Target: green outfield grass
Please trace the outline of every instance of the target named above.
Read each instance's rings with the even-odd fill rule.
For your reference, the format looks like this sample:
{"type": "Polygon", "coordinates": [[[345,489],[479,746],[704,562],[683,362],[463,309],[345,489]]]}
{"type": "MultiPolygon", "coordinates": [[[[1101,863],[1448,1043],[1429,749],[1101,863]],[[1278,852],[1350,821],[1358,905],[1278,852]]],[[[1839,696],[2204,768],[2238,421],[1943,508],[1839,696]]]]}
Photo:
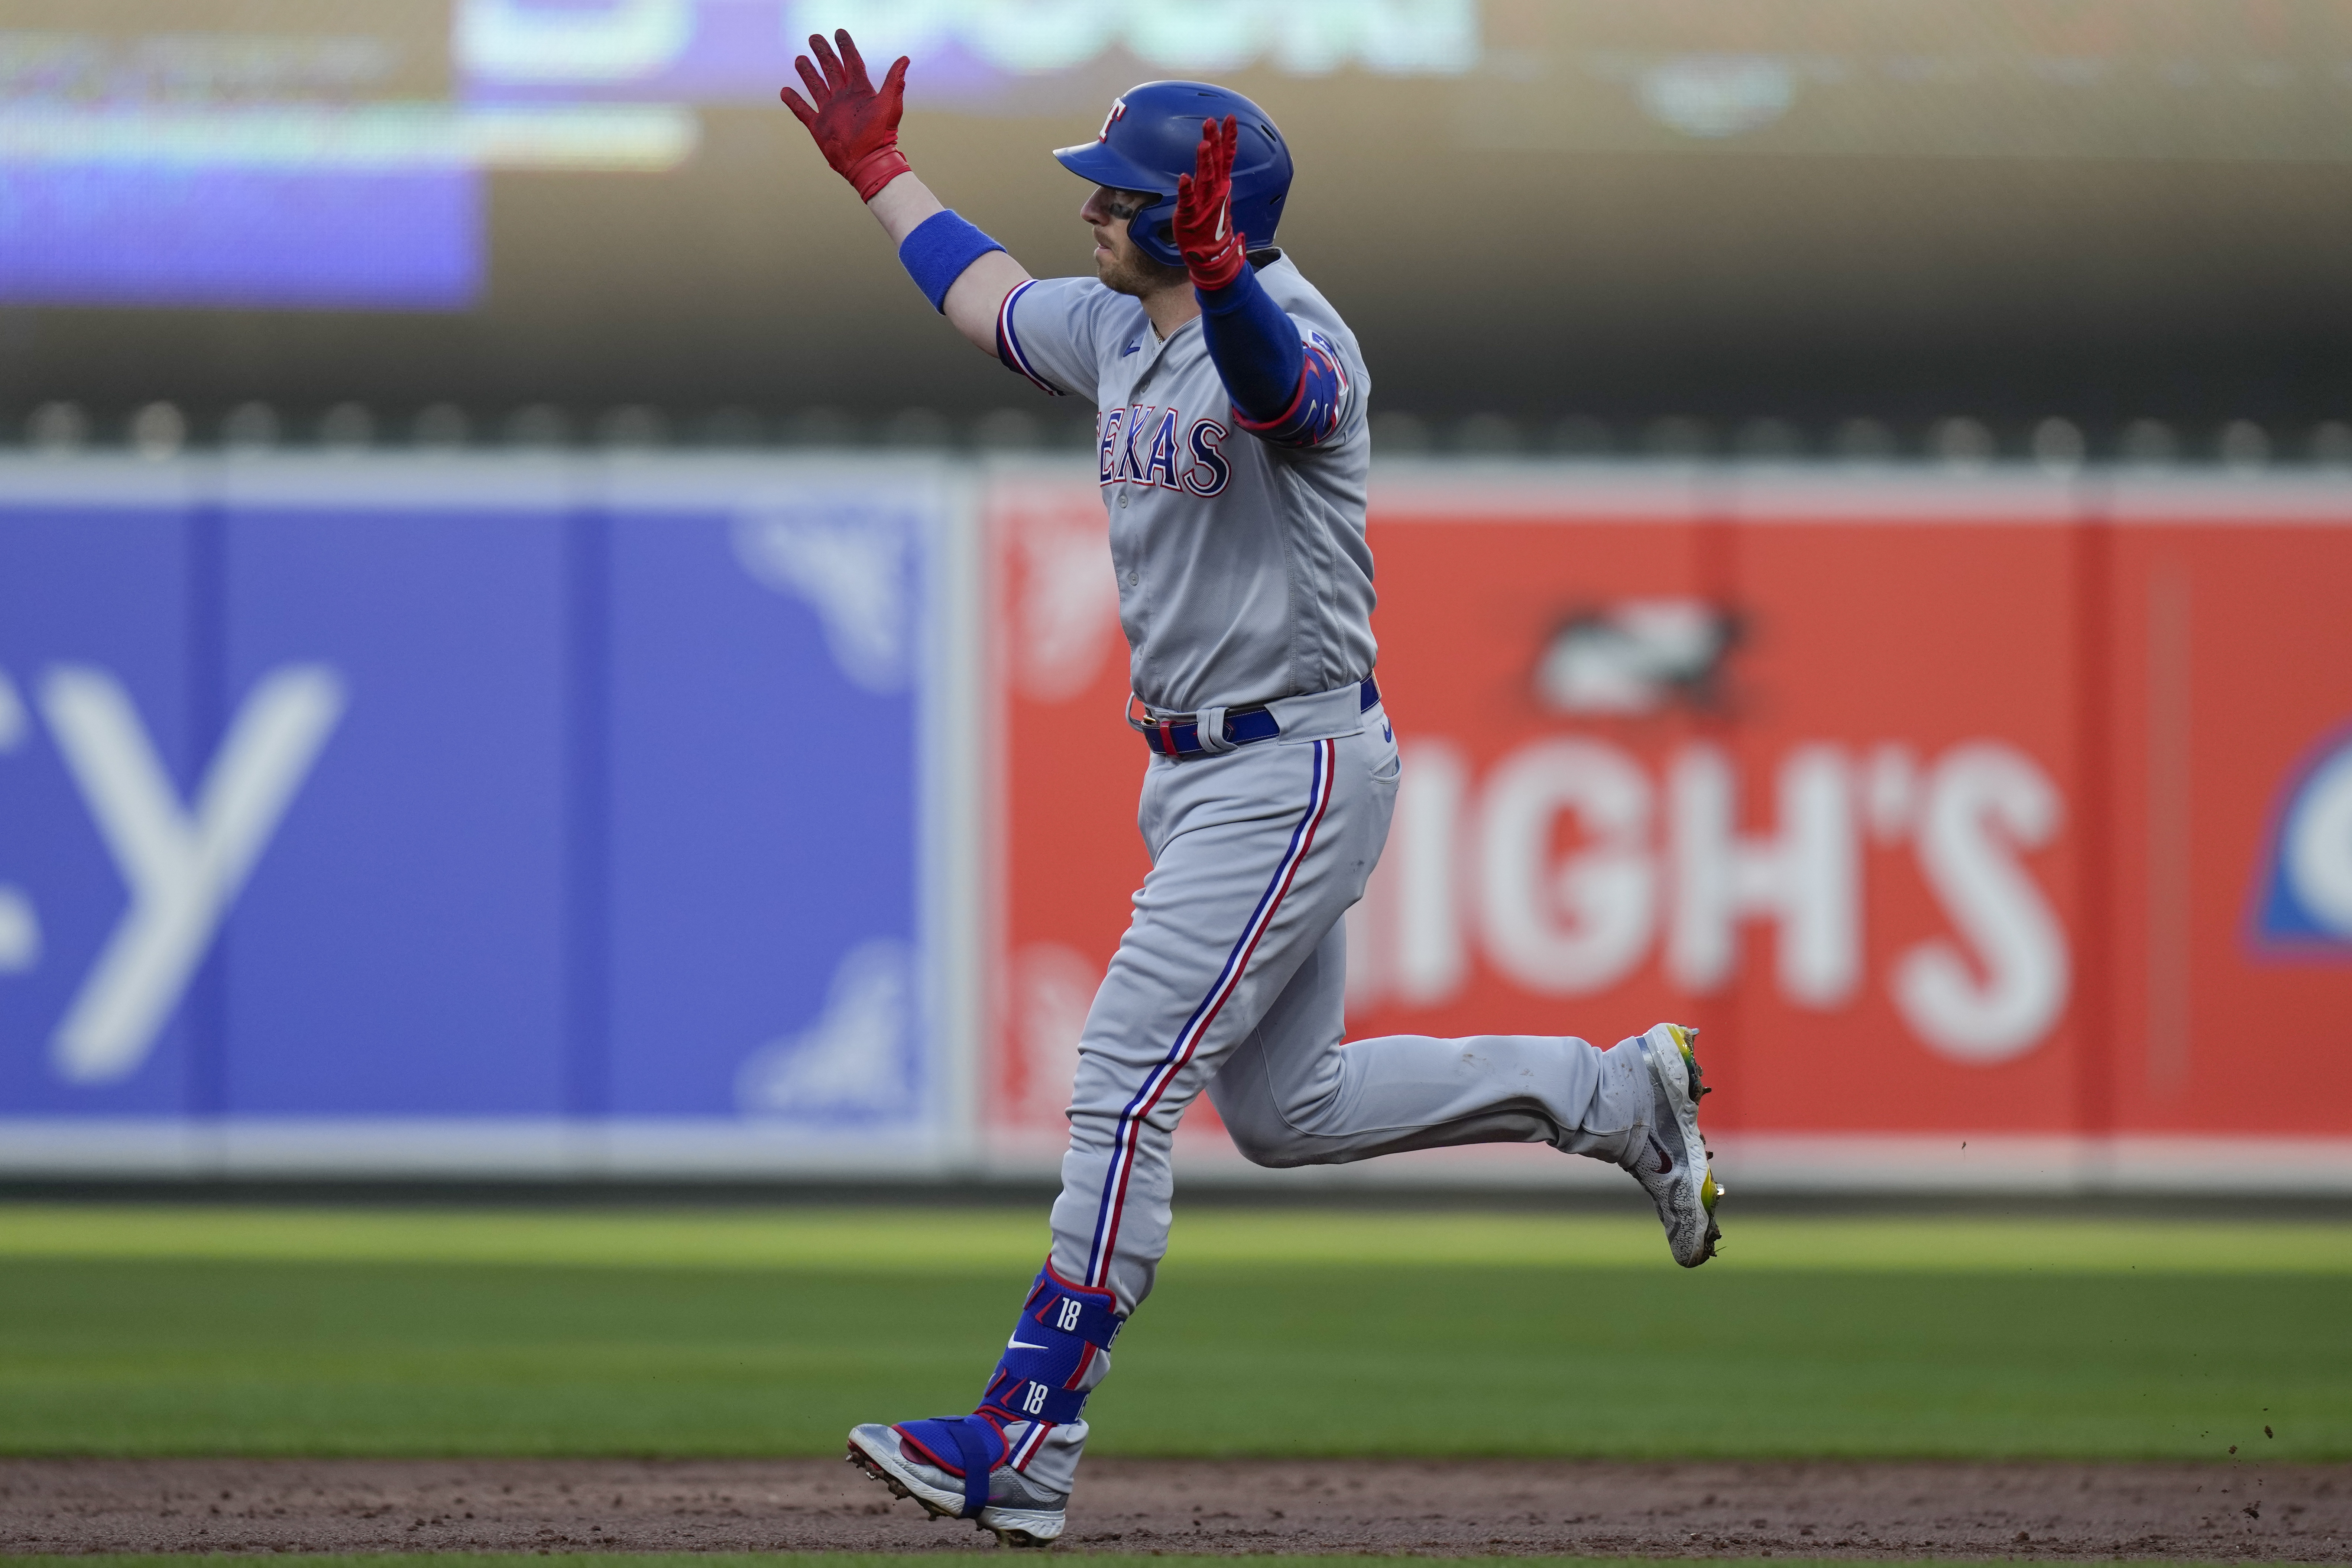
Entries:
{"type": "MultiPolygon", "coordinates": [[[[1042,1255],[1047,1241],[1043,1210],[815,1208],[778,1211],[436,1211],[0,1204],[0,1258],[407,1263],[557,1264],[598,1268],[824,1268],[923,1275],[998,1268],[1042,1255]]],[[[1740,1215],[1733,1209],[1721,1268],[1960,1272],[2017,1271],[2324,1274],[2352,1278],[2352,1223],[1928,1216],[1880,1218],[1740,1215]]],[[[1564,1267],[1639,1268],[1673,1272],[1655,1226],[1633,1213],[1570,1215],[1200,1208],[1178,1214],[1171,1257],[1188,1265],[1304,1263],[1549,1269],[1564,1267]]]]}
{"type": "MultiPolygon", "coordinates": [[[[1695,1273],[1674,1269],[1647,1218],[1198,1211],[1181,1216],[1158,1291],[1120,1342],[1118,1371],[1090,1408],[1103,1454],[2211,1457],[2352,1458],[2352,1337],[2343,1330],[2352,1226],[2185,1222],[1735,1219],[1726,1258],[1695,1273]]],[[[830,1455],[849,1425],[970,1407],[1045,1241],[1039,1215],[862,1209],[785,1214],[446,1214],[0,1206],[0,1453],[830,1455]]]]}
{"type": "MultiPolygon", "coordinates": [[[[956,1553],[926,1552],[919,1554],[835,1553],[621,1553],[272,1554],[135,1555],[131,1554],[31,1555],[10,1559],[15,1568],[186,1568],[191,1562],[224,1565],[293,1561],[320,1568],[543,1568],[551,1562],[568,1568],[905,1568],[913,1562],[947,1568],[1001,1568],[1004,1560],[1000,1552],[956,1553]]],[[[1395,1556],[1312,1554],[1214,1556],[1088,1552],[1084,1561],[1108,1568],[1233,1568],[1236,1564],[1276,1564],[1308,1561],[1395,1563],[1395,1556]]],[[[1919,1560],[1817,1559],[1780,1557],[1769,1559],[1705,1558],[1709,1568],[1916,1568],[1919,1560]]],[[[1410,1561],[1508,1564],[1548,1563],[1569,1568],[1622,1568],[1660,1559],[1556,1557],[1430,1557],[1415,1552],[1410,1561]]],[[[2107,1568],[2203,1568],[2199,1564],[2168,1559],[2160,1564],[2114,1558],[2107,1568]]],[[[2267,1568],[2263,1563],[2231,1559],[2232,1568],[2267,1568]]]]}

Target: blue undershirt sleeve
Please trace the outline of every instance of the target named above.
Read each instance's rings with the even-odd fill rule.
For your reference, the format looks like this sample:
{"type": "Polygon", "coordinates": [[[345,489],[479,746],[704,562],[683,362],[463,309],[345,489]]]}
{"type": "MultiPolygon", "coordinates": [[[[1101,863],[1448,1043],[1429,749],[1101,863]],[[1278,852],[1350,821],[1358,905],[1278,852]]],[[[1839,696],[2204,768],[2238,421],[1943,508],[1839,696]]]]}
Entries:
{"type": "Polygon", "coordinates": [[[1223,289],[1195,289],[1202,310],[1205,344],[1236,410],[1247,419],[1272,420],[1287,409],[1296,393],[1304,356],[1297,327],[1260,283],[1252,268],[1246,268],[1223,289]]]}
{"type": "Polygon", "coordinates": [[[1244,430],[1274,445],[1306,447],[1326,441],[1338,428],[1348,383],[1336,355],[1302,335],[1297,323],[1276,302],[1251,269],[1246,269],[1223,289],[1195,289],[1202,306],[1205,344],[1244,430]]]}

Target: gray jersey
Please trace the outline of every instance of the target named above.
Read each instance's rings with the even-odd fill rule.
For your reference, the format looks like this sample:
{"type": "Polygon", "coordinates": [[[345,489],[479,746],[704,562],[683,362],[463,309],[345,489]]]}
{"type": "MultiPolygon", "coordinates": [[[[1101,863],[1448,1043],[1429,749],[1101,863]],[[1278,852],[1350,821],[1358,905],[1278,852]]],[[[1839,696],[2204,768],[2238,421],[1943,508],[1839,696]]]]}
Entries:
{"type": "Polygon", "coordinates": [[[1138,300],[1087,278],[1024,282],[1007,300],[999,321],[1006,361],[1048,392],[1094,396],[1098,409],[1098,458],[1134,692],[1154,709],[1188,713],[1210,706],[1238,707],[1349,686],[1372,671],[1372,560],[1365,540],[1369,380],[1355,338],[1330,305],[1286,258],[1259,267],[1257,279],[1310,342],[1338,361],[1347,386],[1328,435],[1310,447],[1278,447],[1241,430],[1196,317],[1162,342],[1138,300]]]}

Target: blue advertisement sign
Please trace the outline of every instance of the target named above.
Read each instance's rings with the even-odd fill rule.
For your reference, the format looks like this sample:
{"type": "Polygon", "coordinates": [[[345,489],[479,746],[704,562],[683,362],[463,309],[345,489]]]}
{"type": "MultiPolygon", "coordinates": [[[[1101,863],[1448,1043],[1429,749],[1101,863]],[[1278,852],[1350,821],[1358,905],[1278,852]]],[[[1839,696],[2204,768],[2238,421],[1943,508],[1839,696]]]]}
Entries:
{"type": "Polygon", "coordinates": [[[168,1123],[203,1127],[225,1160],[360,1168],[421,1138],[456,1164],[803,1164],[939,1154],[958,1031],[941,1025],[938,903],[923,844],[934,805],[937,556],[953,512],[950,487],[919,469],[655,459],[614,468],[530,459],[280,459],[152,465],[16,462],[0,472],[0,1165],[11,1134],[134,1140],[168,1123]]]}
{"type": "Polygon", "coordinates": [[[840,486],[772,495],[745,505],[667,503],[615,511],[609,542],[611,616],[611,1108],[621,1115],[741,1115],[834,1123],[903,1120],[919,1101],[915,719],[921,554],[927,521],[918,498],[840,486]]]}
{"type": "Polygon", "coordinates": [[[2276,814],[2263,868],[2255,919],[2261,948],[2271,952],[2342,960],[2352,957],[2352,731],[2345,731],[2324,742],[2289,783],[2276,814]]]}
{"type": "Polygon", "coordinates": [[[0,1101],[8,1114],[127,1116],[177,1112],[196,1088],[196,1052],[184,1000],[195,973],[194,931],[211,923],[203,900],[189,891],[204,834],[190,804],[198,773],[188,654],[195,634],[190,560],[197,525],[184,485],[126,468],[106,482],[61,485],[38,504],[0,491],[0,1101]]]}
{"type": "Polygon", "coordinates": [[[230,723],[282,738],[286,808],[224,935],[226,1111],[255,1115],[553,1115],[565,1111],[565,819],[575,807],[567,776],[564,560],[570,519],[551,494],[539,506],[455,501],[383,505],[363,498],[230,501],[224,527],[224,671],[237,707],[230,723]]]}

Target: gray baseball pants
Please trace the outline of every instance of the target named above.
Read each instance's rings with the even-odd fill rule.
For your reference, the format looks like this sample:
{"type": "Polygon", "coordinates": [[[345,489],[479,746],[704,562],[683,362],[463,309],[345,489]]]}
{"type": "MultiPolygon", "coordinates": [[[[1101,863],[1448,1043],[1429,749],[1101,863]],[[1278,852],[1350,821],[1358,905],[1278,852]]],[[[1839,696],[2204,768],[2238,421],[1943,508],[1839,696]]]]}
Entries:
{"type": "MultiPolygon", "coordinates": [[[[1478,1142],[1540,1142],[1612,1160],[1649,1100],[1646,1070],[1632,1041],[1606,1053],[1570,1037],[1381,1037],[1343,1044],[1344,911],[1360,898],[1387,836],[1400,774],[1397,747],[1382,708],[1362,710],[1357,685],[1273,703],[1280,737],[1208,757],[1151,759],[1142,791],[1139,823],[1153,859],[1128,930],[1090,1009],[1082,1036],[1061,1194],[1053,1209],[1053,1268],[1066,1281],[1112,1291],[1124,1312],[1147,1296],[1167,1244],[1172,1190],[1171,1141],[1184,1110],[1204,1087],[1243,1154],[1271,1167],[1344,1163],[1391,1152],[1478,1142]]],[[[1008,1432],[1012,1455],[1027,1476],[1057,1491],[1069,1489],[1088,1427],[1083,1418],[1043,1433],[1008,1432]]],[[[1096,1356],[1080,1386],[1092,1387],[1109,1368],[1107,1355],[1096,1356]]]]}

